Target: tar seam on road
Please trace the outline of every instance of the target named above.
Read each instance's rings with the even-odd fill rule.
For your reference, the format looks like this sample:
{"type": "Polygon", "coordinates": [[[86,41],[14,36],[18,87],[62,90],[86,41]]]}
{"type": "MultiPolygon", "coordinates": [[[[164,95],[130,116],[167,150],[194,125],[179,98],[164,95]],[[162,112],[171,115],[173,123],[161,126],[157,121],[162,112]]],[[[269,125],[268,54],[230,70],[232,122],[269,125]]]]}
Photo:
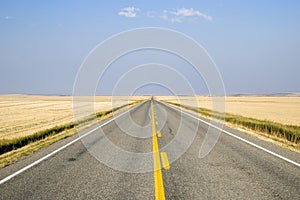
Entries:
{"type": "Polygon", "coordinates": [[[93,129],[84,134],[70,142],[59,148],[50,153],[43,157],[28,165],[1,180],[0,181],[0,185],[29,169],[45,160],[61,151],[62,150],[75,143],[95,131],[109,123],[131,111],[136,108],[143,104],[142,103],[124,112],[117,116],[112,118],[104,123],[93,129]]]}
{"type": "Polygon", "coordinates": [[[155,122],[154,107],[153,102],[151,101],[152,127],[152,134],[153,152],[154,178],[155,200],[165,200],[164,187],[162,175],[160,159],[159,151],[158,142],[156,134],[156,127],[155,122]]]}
{"type": "Polygon", "coordinates": [[[178,109],[165,103],[161,102],[159,102],[178,112],[180,112],[188,116],[200,121],[201,122],[211,127],[221,131],[222,132],[239,140],[248,144],[259,149],[276,157],[281,159],[298,167],[300,167],[300,163],[298,163],[283,156],[269,150],[256,144],[238,136],[234,134],[220,128],[195,116],[184,111],[178,109]]]}

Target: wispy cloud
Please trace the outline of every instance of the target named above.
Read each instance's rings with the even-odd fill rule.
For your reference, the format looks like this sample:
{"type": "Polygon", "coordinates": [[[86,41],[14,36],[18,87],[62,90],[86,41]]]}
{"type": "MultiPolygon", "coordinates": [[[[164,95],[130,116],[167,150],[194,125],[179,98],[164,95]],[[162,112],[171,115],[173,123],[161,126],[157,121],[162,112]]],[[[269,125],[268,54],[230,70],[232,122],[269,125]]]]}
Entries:
{"type": "Polygon", "coordinates": [[[141,10],[139,8],[131,7],[124,7],[126,8],[122,8],[120,12],[118,12],[118,15],[127,17],[132,18],[136,17],[138,12],[141,10]]]}
{"type": "Polygon", "coordinates": [[[4,16],[5,21],[6,20],[10,20],[14,18],[10,16],[9,16],[4,16]]]}
{"type": "Polygon", "coordinates": [[[189,19],[202,18],[208,21],[212,21],[212,16],[210,16],[192,8],[187,9],[185,8],[181,8],[174,11],[164,10],[163,13],[162,17],[163,19],[168,21],[181,23],[189,19]]]}
{"type": "Polygon", "coordinates": [[[156,12],[152,11],[147,11],[146,16],[149,18],[155,18],[156,16],[156,12]]]}
{"type": "Polygon", "coordinates": [[[188,8],[180,8],[176,10],[165,10],[160,14],[154,11],[148,11],[143,14],[139,8],[133,7],[124,7],[118,13],[118,15],[126,17],[133,18],[137,17],[138,14],[141,14],[146,17],[151,18],[159,17],[167,21],[181,23],[187,21],[191,21],[196,20],[199,18],[201,18],[208,21],[212,21],[213,20],[212,16],[210,16],[192,8],[186,9],[188,8]]]}

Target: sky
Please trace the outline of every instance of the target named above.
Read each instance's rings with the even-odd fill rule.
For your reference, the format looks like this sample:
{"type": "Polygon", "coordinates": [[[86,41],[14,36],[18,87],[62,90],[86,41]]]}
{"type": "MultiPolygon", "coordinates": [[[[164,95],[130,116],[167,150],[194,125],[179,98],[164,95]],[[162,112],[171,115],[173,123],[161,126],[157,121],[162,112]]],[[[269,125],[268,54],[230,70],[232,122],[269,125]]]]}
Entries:
{"type": "MultiPolygon", "coordinates": [[[[294,0],[256,0],[250,1],[228,0],[166,0],[162,1],[136,0],[87,1],[79,0],[48,0],[44,1],[32,0],[21,1],[11,0],[0,0],[0,94],[30,94],[71,95],[77,72],[84,60],[97,45],[113,35],[132,29],[147,27],[158,27],[171,29],[182,33],[192,38],[202,45],[216,64],[222,77],[227,94],[259,94],[300,92],[300,1],[294,0]]],[[[187,63],[165,52],[144,51],[130,55],[115,62],[109,75],[100,82],[97,91],[99,95],[111,94],[118,78],[137,64],[156,62],[166,63],[186,76],[198,94],[204,94],[208,92],[204,81],[199,77],[194,76],[187,63]]],[[[170,94],[167,87],[160,87],[154,84],[139,89],[137,94],[151,93],[170,94]]]]}

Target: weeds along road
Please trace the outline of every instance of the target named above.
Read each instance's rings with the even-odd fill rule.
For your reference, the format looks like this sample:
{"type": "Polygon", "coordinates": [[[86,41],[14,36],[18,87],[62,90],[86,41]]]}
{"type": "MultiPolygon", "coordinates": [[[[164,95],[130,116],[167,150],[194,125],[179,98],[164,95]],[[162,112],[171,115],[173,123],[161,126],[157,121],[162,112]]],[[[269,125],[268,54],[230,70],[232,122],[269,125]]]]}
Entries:
{"type": "MultiPolygon", "coordinates": [[[[156,101],[148,101],[117,118],[129,129],[136,134],[141,134],[136,137],[126,134],[114,120],[104,125],[102,129],[106,137],[115,145],[129,152],[144,153],[150,153],[152,159],[145,159],[141,158],[131,159],[122,158],[117,167],[128,171],[135,169],[157,169],[142,173],[132,173],[115,170],[96,160],[87,150],[83,143],[79,140],[44,160],[4,182],[0,186],[0,199],[300,199],[300,167],[263,151],[233,137],[223,133],[214,148],[209,155],[202,159],[198,158],[200,148],[205,136],[208,126],[192,117],[185,115],[174,109],[156,101]],[[196,135],[191,145],[183,155],[173,163],[169,163],[177,151],[181,151],[186,142],[175,137],[180,124],[184,134],[190,134],[196,130],[196,135]],[[166,150],[165,147],[172,141],[176,143],[176,148],[166,150]],[[136,123],[142,127],[132,126],[136,123]]],[[[41,150],[7,167],[0,170],[0,180],[27,166],[77,138],[79,136],[73,136],[41,150]]],[[[300,164],[300,154],[290,151],[232,129],[224,128],[230,132],[300,164]]],[[[92,131],[98,124],[83,132],[92,132],[85,138],[90,141],[86,144],[90,150],[95,146],[103,145],[104,135],[97,130],[92,131]]],[[[108,157],[110,152],[100,152],[101,156],[108,157]]],[[[112,162],[119,159],[117,154],[111,157],[112,162]]]]}

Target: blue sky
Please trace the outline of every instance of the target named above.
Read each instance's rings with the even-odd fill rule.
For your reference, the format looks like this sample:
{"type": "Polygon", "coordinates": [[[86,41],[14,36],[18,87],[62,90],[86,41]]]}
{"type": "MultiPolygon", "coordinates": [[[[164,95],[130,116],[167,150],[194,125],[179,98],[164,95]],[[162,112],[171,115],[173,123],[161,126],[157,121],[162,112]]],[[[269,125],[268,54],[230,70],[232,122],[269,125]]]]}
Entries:
{"type": "MultiPolygon", "coordinates": [[[[61,94],[71,94],[78,69],[86,56],[99,43],[114,34],[134,28],[149,27],[163,27],[179,31],[193,38],[206,49],[217,65],[221,73],[228,94],[245,93],[267,93],[300,92],[300,55],[300,1],[264,0],[243,1],[233,0],[173,0],[155,1],[139,0],[85,1],[81,0],[69,1],[60,1],[56,0],[48,1],[26,0],[28,1],[0,0],[0,93],[61,94]]],[[[107,81],[102,92],[108,94],[114,83],[107,81]]],[[[200,80],[199,88],[195,82],[197,93],[207,93],[200,80]]]]}

